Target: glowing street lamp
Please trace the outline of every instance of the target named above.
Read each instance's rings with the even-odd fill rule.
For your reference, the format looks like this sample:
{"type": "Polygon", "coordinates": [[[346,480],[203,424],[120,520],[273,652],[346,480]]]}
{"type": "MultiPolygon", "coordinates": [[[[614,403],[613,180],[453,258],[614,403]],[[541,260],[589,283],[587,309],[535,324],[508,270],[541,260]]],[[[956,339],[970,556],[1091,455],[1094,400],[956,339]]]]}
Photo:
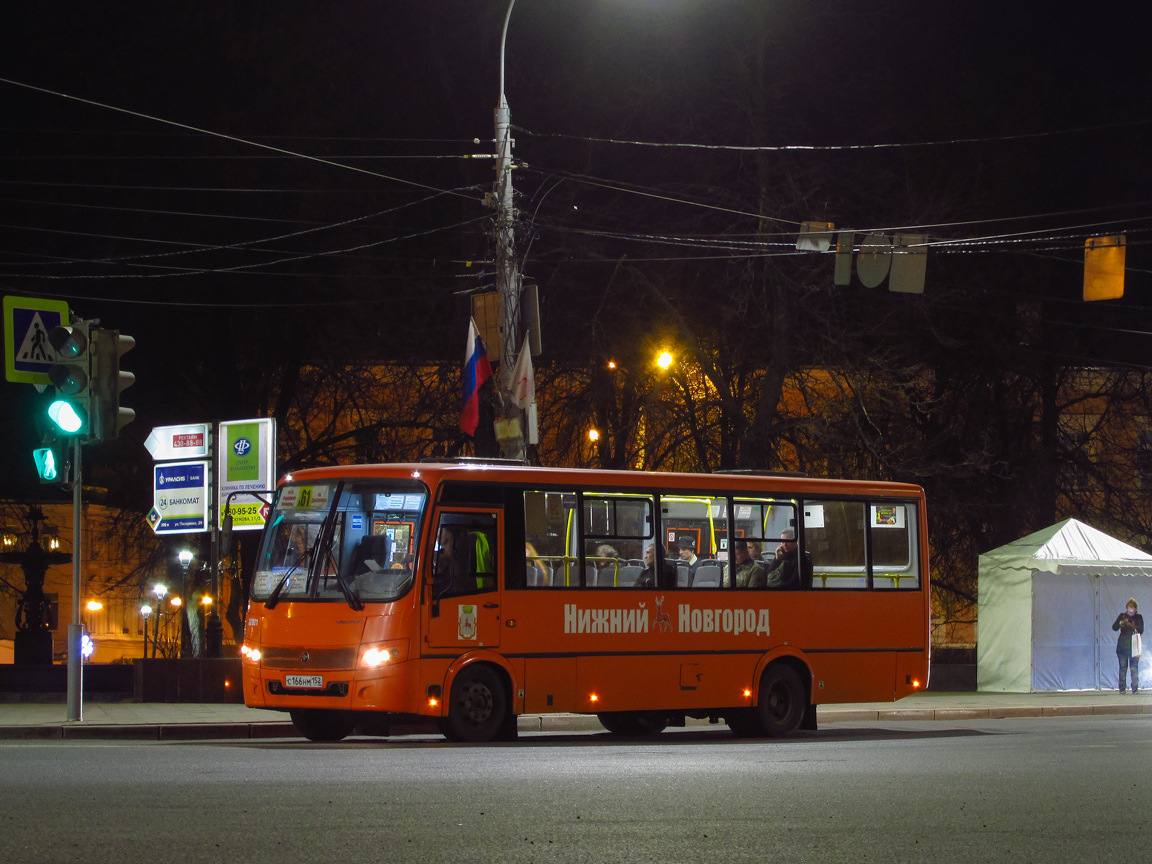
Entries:
{"type": "Polygon", "coordinates": [[[144,640],[144,650],[143,655],[144,659],[147,659],[147,645],[148,623],[148,619],[152,612],[152,607],[148,604],[142,604],[139,611],[144,620],[144,626],[143,630],[144,640]]]}
{"type": "Polygon", "coordinates": [[[656,360],[656,365],[663,370],[668,370],[674,361],[674,359],[668,351],[662,351],[658,356],[656,360]]]}
{"type": "Polygon", "coordinates": [[[588,439],[592,442],[596,442],[600,439],[600,434],[598,430],[594,428],[590,428],[588,432],[588,439]]]}
{"type": "Polygon", "coordinates": [[[153,659],[156,659],[158,639],[158,631],[160,615],[160,606],[164,597],[167,593],[167,586],[160,584],[154,585],[153,592],[157,598],[157,605],[153,628],[153,659]]]}

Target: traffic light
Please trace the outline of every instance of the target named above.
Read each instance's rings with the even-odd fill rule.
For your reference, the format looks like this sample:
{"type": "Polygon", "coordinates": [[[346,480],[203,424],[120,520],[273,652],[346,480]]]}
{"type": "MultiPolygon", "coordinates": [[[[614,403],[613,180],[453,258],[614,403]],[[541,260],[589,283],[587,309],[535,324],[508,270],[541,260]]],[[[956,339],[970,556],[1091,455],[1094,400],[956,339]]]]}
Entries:
{"type": "Polygon", "coordinates": [[[70,325],[56,326],[47,336],[56,354],[56,362],[48,371],[49,380],[56,387],[56,397],[48,407],[48,416],[60,431],[67,435],[86,436],[89,432],[89,387],[91,375],[91,354],[89,350],[89,328],[87,322],[77,322],[70,325]]]}
{"type": "Polygon", "coordinates": [[[120,358],[134,346],[136,340],[115,330],[93,329],[91,352],[91,399],[92,429],[91,440],[98,441],[117,439],[121,429],[135,418],[135,413],[132,409],[120,407],[120,393],[134,383],[135,377],[133,373],[120,371],[120,358]]]}
{"type": "Polygon", "coordinates": [[[66,455],[68,448],[64,442],[58,442],[50,446],[33,450],[33,458],[36,465],[38,475],[42,483],[49,484],[61,484],[69,482],[69,475],[70,465],[66,455]]]}
{"type": "Polygon", "coordinates": [[[65,484],[70,482],[72,439],[62,435],[58,427],[47,419],[47,412],[43,415],[37,415],[37,426],[40,437],[40,447],[33,450],[32,455],[42,484],[65,484]]]}

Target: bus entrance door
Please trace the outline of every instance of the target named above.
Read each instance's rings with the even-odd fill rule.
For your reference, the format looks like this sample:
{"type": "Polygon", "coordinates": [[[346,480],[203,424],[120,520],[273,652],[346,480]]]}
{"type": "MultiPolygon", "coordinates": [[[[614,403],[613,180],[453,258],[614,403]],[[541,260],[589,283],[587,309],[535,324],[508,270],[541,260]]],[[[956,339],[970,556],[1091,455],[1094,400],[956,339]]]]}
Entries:
{"type": "Polygon", "coordinates": [[[497,541],[499,535],[499,514],[495,512],[465,511],[440,511],[436,543],[432,558],[432,569],[426,588],[423,609],[425,646],[432,648],[491,648],[499,645],[501,618],[498,566],[500,557],[497,541]]]}

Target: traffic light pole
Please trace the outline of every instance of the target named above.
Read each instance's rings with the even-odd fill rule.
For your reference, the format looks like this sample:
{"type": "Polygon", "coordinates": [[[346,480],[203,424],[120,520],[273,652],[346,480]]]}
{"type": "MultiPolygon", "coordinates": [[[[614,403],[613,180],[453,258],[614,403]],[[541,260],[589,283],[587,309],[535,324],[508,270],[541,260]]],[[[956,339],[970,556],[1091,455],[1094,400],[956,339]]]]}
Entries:
{"type": "Polygon", "coordinates": [[[67,721],[82,721],[82,667],[81,644],[83,632],[81,617],[81,568],[82,490],[81,435],[73,438],[73,538],[72,561],[73,569],[72,592],[72,622],[68,628],[67,648],[67,721]]]}

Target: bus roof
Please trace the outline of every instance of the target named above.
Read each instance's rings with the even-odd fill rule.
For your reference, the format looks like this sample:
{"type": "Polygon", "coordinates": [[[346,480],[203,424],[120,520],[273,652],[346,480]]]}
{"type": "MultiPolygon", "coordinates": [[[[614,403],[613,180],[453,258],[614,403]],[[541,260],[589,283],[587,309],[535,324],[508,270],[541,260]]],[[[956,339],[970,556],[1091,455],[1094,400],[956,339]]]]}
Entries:
{"type": "Polygon", "coordinates": [[[863,496],[923,497],[923,490],[919,485],[886,481],[863,481],[800,477],[788,474],[775,475],[726,473],[703,474],[544,467],[473,462],[437,462],[341,465],[296,470],[281,477],[280,484],[305,480],[386,478],[422,479],[431,486],[446,480],[583,488],[594,487],[649,488],[679,492],[723,490],[757,492],[769,489],[787,490],[799,494],[849,494],[863,496]]]}

